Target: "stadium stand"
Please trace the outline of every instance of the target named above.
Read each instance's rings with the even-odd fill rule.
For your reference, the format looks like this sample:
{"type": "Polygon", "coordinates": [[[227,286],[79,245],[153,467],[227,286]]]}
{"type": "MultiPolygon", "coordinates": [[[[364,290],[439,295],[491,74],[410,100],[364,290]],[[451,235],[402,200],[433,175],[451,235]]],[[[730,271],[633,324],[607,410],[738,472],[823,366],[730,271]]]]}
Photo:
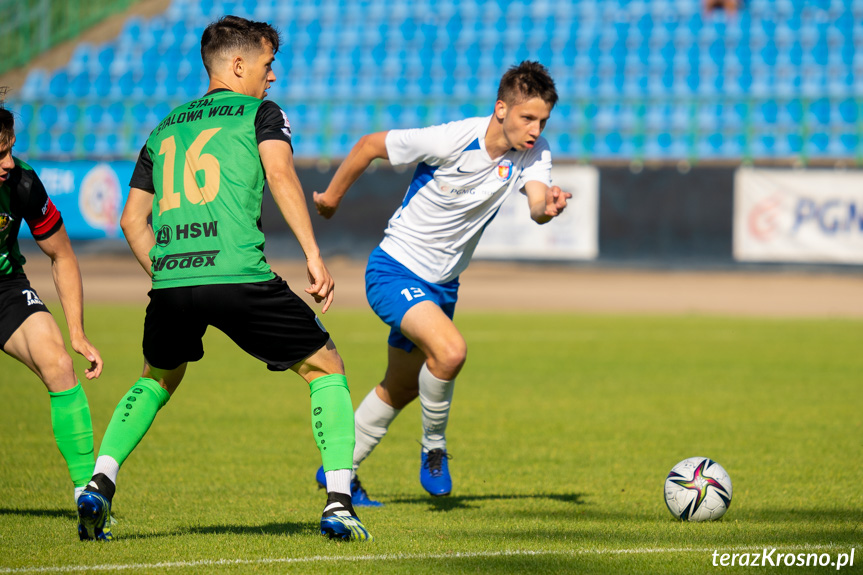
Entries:
{"type": "Polygon", "coordinates": [[[86,2],[74,1],[40,0],[0,0],[0,13],[3,17],[0,21],[0,37],[3,41],[0,45],[0,75],[10,69],[27,64],[36,55],[41,53],[65,40],[76,37],[84,30],[111,15],[123,11],[136,0],[90,0],[86,2]]]}
{"type": "Polygon", "coordinates": [[[360,135],[373,130],[428,125],[461,116],[490,113],[499,75],[509,66],[529,57],[547,65],[556,79],[561,100],[546,131],[556,157],[587,161],[617,160],[718,161],[845,159],[863,164],[861,106],[863,94],[863,0],[748,0],[738,14],[704,13],[699,0],[390,0],[378,1],[316,0],[175,0],[163,15],[151,19],[129,18],[121,35],[105,45],[79,44],[67,66],[56,71],[32,69],[20,93],[10,103],[28,128],[18,139],[18,152],[30,158],[134,158],[155,123],[175,105],[204,93],[207,81],[199,55],[199,38],[207,23],[227,13],[273,22],[283,33],[286,42],[274,66],[278,80],[268,96],[286,108],[295,131],[295,153],[302,158],[343,157],[360,135]]]}

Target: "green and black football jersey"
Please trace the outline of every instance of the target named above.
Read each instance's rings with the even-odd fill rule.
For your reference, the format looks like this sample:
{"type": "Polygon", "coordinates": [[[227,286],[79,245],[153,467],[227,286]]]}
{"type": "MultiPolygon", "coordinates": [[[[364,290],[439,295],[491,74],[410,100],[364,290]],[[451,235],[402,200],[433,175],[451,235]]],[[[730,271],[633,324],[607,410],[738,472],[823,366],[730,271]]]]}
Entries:
{"type": "Polygon", "coordinates": [[[25,259],[19,250],[18,237],[22,220],[26,220],[35,239],[39,240],[46,239],[55,233],[63,223],[60,213],[50,199],[40,179],[29,165],[13,156],[15,167],[9,173],[9,177],[0,184],[0,280],[22,275],[25,259]]]}
{"type": "Polygon", "coordinates": [[[290,143],[290,127],[286,116],[276,104],[226,90],[217,90],[173,110],[151,133],[141,153],[130,183],[134,187],[154,192],[152,222],[156,243],[150,253],[154,289],[209,284],[263,282],[275,277],[263,253],[265,239],[260,224],[265,176],[257,145],[266,139],[281,139],[290,143]]]}

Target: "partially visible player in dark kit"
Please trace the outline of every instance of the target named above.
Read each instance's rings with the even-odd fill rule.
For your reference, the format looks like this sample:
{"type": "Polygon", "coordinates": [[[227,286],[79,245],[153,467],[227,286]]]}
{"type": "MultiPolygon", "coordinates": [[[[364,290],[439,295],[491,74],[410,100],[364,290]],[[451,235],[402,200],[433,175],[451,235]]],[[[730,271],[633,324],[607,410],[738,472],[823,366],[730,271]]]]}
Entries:
{"type": "Polygon", "coordinates": [[[87,359],[91,365],[83,371],[87,379],[98,378],[104,366],[99,352],[85,335],[83,317],[83,290],[80,269],[60,213],[53,204],[37,174],[29,165],[11,154],[16,140],[14,117],[3,105],[2,98],[6,91],[0,88],[0,345],[5,353],[26,365],[42,380],[50,396],[52,427],[57,445],[67,464],[77,500],[93,471],[93,434],[88,401],[83,388],[75,375],[73,361],[66,349],[60,329],[46,306],[30,284],[24,272],[25,259],[19,248],[18,235],[22,221],[26,221],[37,244],[51,260],[54,283],[65,315],[72,349],[87,359]]]}

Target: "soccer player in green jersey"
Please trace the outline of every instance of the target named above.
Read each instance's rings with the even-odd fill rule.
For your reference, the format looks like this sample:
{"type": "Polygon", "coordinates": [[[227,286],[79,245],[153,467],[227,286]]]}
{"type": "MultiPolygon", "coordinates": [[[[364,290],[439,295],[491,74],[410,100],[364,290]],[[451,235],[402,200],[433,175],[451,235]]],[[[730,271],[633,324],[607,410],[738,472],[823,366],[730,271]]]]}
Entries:
{"type": "Polygon", "coordinates": [[[135,257],[153,278],[143,335],[144,373],[119,403],[103,438],[92,479],[78,503],[80,539],[110,539],[110,508],[119,469],[182,381],[188,362],[203,358],[202,336],[209,325],[220,329],[251,355],[265,362],[271,371],[293,370],[306,380],[310,388],[313,431],[328,478],[328,497],[321,520],[321,533],[342,540],[371,540],[351,505],[350,488],[354,434],[353,410],[343,364],[332,340],[311,309],[270,268],[263,254],[264,236],[260,228],[261,206],[265,181],[305,254],[311,286],[304,290],[327,310],[332,302],[334,283],[320,255],[300,183],[293,166],[290,125],[284,112],[273,102],[263,100],[275,76],[270,68],[280,44],[279,33],[268,24],[227,16],[209,25],[202,35],[201,54],[211,82],[205,95],[173,110],[152,132],[139,156],[120,223],[135,257]]]}
{"type": "Polygon", "coordinates": [[[66,318],[72,348],[91,363],[84,373],[88,380],[96,378],[101,374],[103,363],[98,351],[86,337],[83,324],[83,291],[79,266],[60,214],[47,194],[42,182],[31,167],[11,154],[15,142],[14,117],[0,102],[0,347],[7,354],[23,363],[41,379],[49,392],[52,427],[57,445],[67,464],[75,489],[75,499],[82,492],[93,470],[93,435],[88,401],[83,388],[76,377],[72,359],[66,349],[61,332],[49,311],[30,284],[24,272],[25,259],[19,250],[18,235],[22,221],[27,221],[37,245],[51,259],[54,283],[66,318]]]}

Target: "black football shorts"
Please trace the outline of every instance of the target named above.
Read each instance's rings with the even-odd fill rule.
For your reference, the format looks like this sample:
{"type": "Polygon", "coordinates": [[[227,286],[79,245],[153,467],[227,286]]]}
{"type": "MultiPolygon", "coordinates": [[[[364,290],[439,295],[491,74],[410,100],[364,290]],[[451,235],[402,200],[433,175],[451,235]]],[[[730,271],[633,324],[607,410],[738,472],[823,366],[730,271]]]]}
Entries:
{"type": "Polygon", "coordinates": [[[266,363],[271,371],[283,371],[311,355],[327,343],[329,336],[311,308],[291,291],[287,283],[277,276],[271,280],[253,283],[207,285],[154,289],[149,292],[150,302],[146,311],[143,342],[144,358],[150,366],[166,370],[175,369],[185,362],[198,361],[204,356],[202,338],[208,326],[213,326],[226,334],[243,350],[266,363]]]}
{"type": "Polygon", "coordinates": [[[37,312],[48,312],[48,309],[31,286],[26,276],[19,275],[8,279],[0,279],[0,350],[4,347],[8,340],[29,316],[37,312]]]}

